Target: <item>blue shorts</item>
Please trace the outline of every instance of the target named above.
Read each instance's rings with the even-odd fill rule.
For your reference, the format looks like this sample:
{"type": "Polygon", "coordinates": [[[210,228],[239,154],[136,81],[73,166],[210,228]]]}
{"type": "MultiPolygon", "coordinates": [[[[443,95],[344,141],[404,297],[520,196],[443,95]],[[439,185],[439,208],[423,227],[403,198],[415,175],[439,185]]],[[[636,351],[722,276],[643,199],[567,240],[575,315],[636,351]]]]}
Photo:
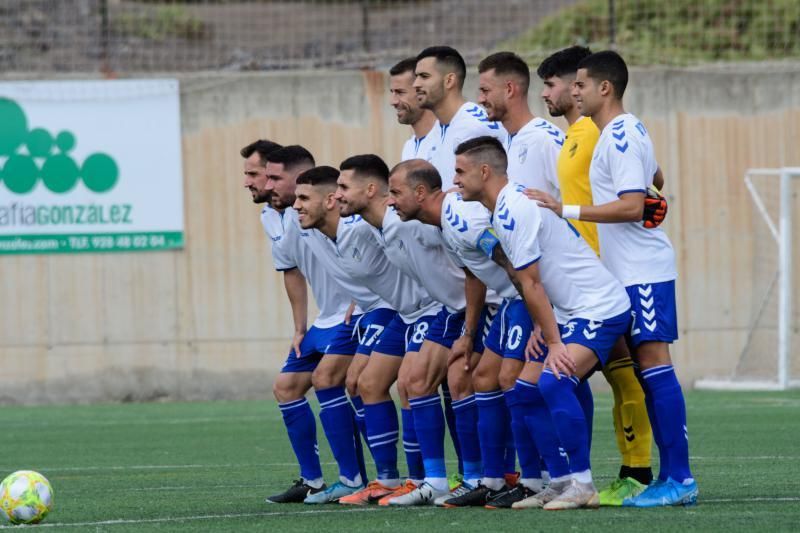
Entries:
{"type": "Polygon", "coordinates": [[[630,329],[630,311],[626,311],[616,316],[602,321],[595,321],[587,319],[577,318],[571,320],[565,324],[560,326],[562,342],[566,344],[578,344],[593,350],[603,367],[608,360],[611,351],[619,338],[624,336],[630,329]]]}
{"type": "Polygon", "coordinates": [[[486,304],[483,308],[479,321],[479,325],[478,330],[473,342],[473,352],[482,354],[485,348],[485,340],[489,333],[494,320],[500,309],[499,306],[492,304],[486,304]]]}
{"type": "Polygon", "coordinates": [[[454,343],[463,334],[465,313],[464,311],[453,313],[449,312],[446,308],[442,308],[436,315],[434,320],[431,322],[429,331],[424,339],[443,346],[449,349],[454,343]]]}
{"type": "Polygon", "coordinates": [[[420,347],[425,339],[430,330],[431,324],[437,315],[427,315],[420,318],[412,324],[408,324],[403,321],[398,313],[385,327],[373,346],[373,351],[388,355],[398,356],[403,357],[406,353],[419,351],[420,347]]]}
{"type": "Polygon", "coordinates": [[[297,357],[294,348],[292,348],[281,370],[286,373],[301,372],[313,372],[325,354],[344,355],[355,355],[358,344],[358,337],[355,325],[359,317],[352,317],[350,324],[342,324],[324,329],[313,326],[309,329],[300,344],[301,356],[297,357]]]}
{"type": "Polygon", "coordinates": [[[397,316],[397,312],[391,309],[383,308],[379,308],[365,313],[356,323],[358,330],[358,346],[356,350],[357,354],[369,355],[373,350],[377,341],[383,333],[386,326],[397,316]]]}
{"type": "Polygon", "coordinates": [[[664,342],[671,343],[678,339],[678,333],[675,288],[675,281],[671,281],[651,284],[630,285],[626,289],[631,302],[631,311],[632,323],[627,337],[630,345],[635,347],[644,342],[664,342]]]}
{"type": "MultiPolygon", "coordinates": [[[[505,299],[497,315],[493,321],[489,333],[484,342],[484,346],[502,357],[525,361],[525,349],[533,329],[533,324],[523,299],[505,299]]],[[[533,361],[543,362],[546,356],[546,347],[545,355],[536,357],[533,361]]]]}

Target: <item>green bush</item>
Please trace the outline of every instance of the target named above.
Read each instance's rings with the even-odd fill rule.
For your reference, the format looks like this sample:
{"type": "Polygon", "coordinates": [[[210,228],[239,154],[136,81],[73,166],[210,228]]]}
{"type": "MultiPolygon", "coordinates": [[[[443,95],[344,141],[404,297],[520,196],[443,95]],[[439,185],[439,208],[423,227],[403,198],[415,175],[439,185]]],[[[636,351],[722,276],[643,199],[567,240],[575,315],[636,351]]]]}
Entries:
{"type": "Polygon", "coordinates": [[[159,41],[171,37],[175,37],[187,39],[204,39],[209,37],[210,30],[207,24],[194,16],[183,7],[176,5],[172,6],[161,6],[149,11],[135,12],[131,11],[118,14],[111,18],[112,32],[123,36],[130,36],[159,41]]]}
{"type": "MultiPolygon", "coordinates": [[[[616,46],[629,62],[636,64],[684,64],[725,60],[757,60],[800,56],[800,0],[617,0],[615,4],[616,16],[616,46]]],[[[586,0],[557,12],[518,38],[503,43],[502,48],[515,50],[529,58],[541,59],[551,51],[575,44],[589,45],[594,49],[608,48],[610,40],[608,0],[586,0]]]]}

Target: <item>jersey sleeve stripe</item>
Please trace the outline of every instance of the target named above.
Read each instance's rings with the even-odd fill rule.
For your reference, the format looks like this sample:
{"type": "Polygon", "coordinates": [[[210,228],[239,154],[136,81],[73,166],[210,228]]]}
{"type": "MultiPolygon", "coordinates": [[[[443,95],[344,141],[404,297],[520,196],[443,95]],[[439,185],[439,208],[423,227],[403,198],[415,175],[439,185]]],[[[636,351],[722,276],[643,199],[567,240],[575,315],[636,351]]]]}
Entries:
{"type": "Polygon", "coordinates": [[[632,193],[636,192],[646,194],[646,190],[644,189],[628,189],[626,190],[618,191],[617,194],[618,197],[622,196],[623,194],[632,193]]]}
{"type": "Polygon", "coordinates": [[[541,259],[540,255],[533,260],[519,267],[515,267],[515,270],[519,271],[523,270],[533,264],[537,262],[541,259]]]}

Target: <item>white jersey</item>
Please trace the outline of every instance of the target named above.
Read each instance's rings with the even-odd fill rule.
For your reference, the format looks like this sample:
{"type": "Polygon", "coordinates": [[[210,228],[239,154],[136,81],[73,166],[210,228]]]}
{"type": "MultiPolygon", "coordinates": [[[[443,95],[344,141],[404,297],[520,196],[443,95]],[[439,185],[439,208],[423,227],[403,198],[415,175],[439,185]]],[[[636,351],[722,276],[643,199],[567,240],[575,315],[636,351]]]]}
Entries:
{"type": "Polygon", "coordinates": [[[439,122],[436,120],[431,130],[425,135],[419,138],[413,135],[405,142],[402,150],[401,161],[413,159],[422,159],[429,162],[432,154],[432,149],[438,141],[437,137],[439,134],[439,122]]]}
{"type": "MultiPolygon", "coordinates": [[[[436,142],[432,149],[430,162],[438,171],[442,180],[442,190],[446,191],[452,188],[455,174],[455,151],[458,146],[465,141],[477,137],[489,135],[497,138],[502,142],[507,134],[501,123],[489,121],[483,108],[472,102],[465,102],[453,117],[448,125],[439,124],[439,131],[436,136],[436,142]]],[[[437,134],[434,130],[430,135],[437,134]]]]}
{"type": "Polygon", "coordinates": [[[527,187],[538,189],[545,192],[558,199],[561,197],[557,171],[557,160],[565,138],[563,132],[547,120],[540,118],[535,118],[524,126],[515,134],[507,134],[505,144],[508,160],[507,173],[510,179],[527,187]]]}
{"type": "MultiPolygon", "coordinates": [[[[589,172],[594,204],[601,205],[617,200],[620,195],[627,192],[645,192],[652,184],[657,168],[652,141],[642,123],[633,114],[624,114],[617,117],[603,129],[595,148],[589,172]]],[[[598,223],[597,227],[600,246],[600,257],[608,269],[626,286],[673,281],[677,276],[674,251],[667,235],[661,228],[646,229],[641,221],[624,223],[598,223]]]]}
{"type": "Polygon", "coordinates": [[[371,227],[359,215],[340,219],[335,240],[330,239],[317,229],[309,231],[320,244],[319,248],[326,258],[326,263],[332,266],[330,272],[365,310],[371,310],[378,307],[389,307],[397,311],[407,323],[413,322],[421,316],[435,312],[436,303],[416,281],[391,264],[384,251],[377,243],[371,227]],[[375,303],[365,305],[358,299],[365,291],[371,294],[373,299],[382,301],[383,305],[375,303]]]}
{"type": "Polygon", "coordinates": [[[272,252],[275,268],[280,271],[298,268],[306,279],[319,309],[319,313],[312,325],[320,328],[330,328],[343,322],[351,299],[335,279],[330,276],[322,263],[315,258],[309,247],[311,243],[302,236],[302,231],[297,222],[297,212],[289,207],[283,213],[266,206],[261,212],[261,220],[265,231],[272,241],[272,252]]]}
{"type": "Polygon", "coordinates": [[[468,269],[487,286],[486,302],[497,304],[504,298],[518,298],[519,294],[513,285],[504,268],[493,261],[480,249],[478,244],[483,232],[491,227],[491,213],[479,202],[464,202],[460,193],[452,192],[445,195],[442,207],[441,226],[442,235],[458,266],[468,269]]]}
{"type": "Polygon", "coordinates": [[[630,301],[624,288],[604,266],[575,229],[566,221],[548,209],[541,208],[523,194],[524,186],[510,181],[500,192],[492,219],[493,227],[507,256],[515,269],[521,270],[538,261],[541,282],[553,306],[558,323],[563,324],[574,318],[579,318],[602,321],[624,313],[630,309],[630,301]]]}
{"type": "Polygon", "coordinates": [[[414,220],[403,222],[393,207],[387,207],[381,228],[372,227],[375,236],[388,258],[396,267],[419,283],[435,301],[445,306],[452,313],[463,311],[466,307],[464,287],[464,272],[454,262],[446,247],[440,231],[436,228],[414,220]]]}

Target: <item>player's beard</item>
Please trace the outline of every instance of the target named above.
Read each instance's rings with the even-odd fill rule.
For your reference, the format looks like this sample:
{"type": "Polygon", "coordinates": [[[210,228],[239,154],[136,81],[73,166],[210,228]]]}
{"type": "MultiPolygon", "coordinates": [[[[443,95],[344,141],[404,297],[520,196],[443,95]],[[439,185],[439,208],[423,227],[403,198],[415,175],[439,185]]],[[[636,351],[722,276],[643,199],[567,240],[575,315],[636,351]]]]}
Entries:
{"type": "Polygon", "coordinates": [[[572,107],[576,105],[570,94],[564,94],[555,102],[551,102],[551,104],[548,104],[548,110],[551,116],[555,117],[564,116],[572,107]]]}
{"type": "Polygon", "coordinates": [[[267,191],[260,191],[254,188],[250,188],[252,194],[253,202],[256,204],[268,203],[272,203],[271,201],[273,196],[271,192],[267,191]]]}
{"type": "Polygon", "coordinates": [[[407,105],[403,105],[397,114],[397,119],[399,124],[408,125],[412,125],[419,121],[419,120],[422,115],[422,109],[418,108],[414,109],[407,105]],[[402,111],[402,114],[399,112],[402,111]]]}
{"type": "Polygon", "coordinates": [[[358,214],[366,207],[366,202],[342,202],[340,199],[339,204],[339,210],[340,216],[346,217],[358,214]]]}
{"type": "Polygon", "coordinates": [[[507,114],[507,107],[503,103],[499,103],[490,105],[489,108],[483,107],[486,111],[488,120],[493,121],[502,122],[507,114]]]}
{"type": "Polygon", "coordinates": [[[442,83],[441,85],[432,89],[426,90],[422,100],[418,100],[420,104],[420,109],[425,109],[434,110],[437,105],[443,100],[444,96],[444,87],[442,83]]]}

